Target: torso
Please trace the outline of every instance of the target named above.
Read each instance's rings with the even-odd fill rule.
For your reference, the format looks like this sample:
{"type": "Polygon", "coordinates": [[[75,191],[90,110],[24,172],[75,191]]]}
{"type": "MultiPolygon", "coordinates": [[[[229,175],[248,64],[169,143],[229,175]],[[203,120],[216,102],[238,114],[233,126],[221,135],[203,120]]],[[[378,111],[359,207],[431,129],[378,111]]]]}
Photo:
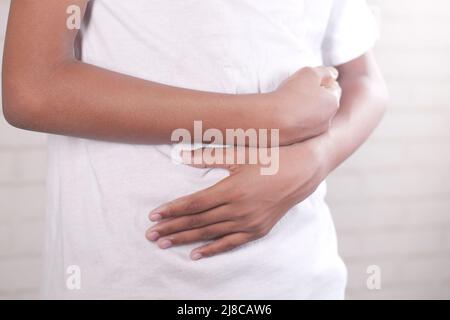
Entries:
{"type": "MultiPolygon", "coordinates": [[[[226,171],[197,169],[175,164],[170,160],[171,147],[118,144],[51,135],[49,143],[49,245],[47,251],[47,291],[49,295],[83,298],[101,297],[106,298],[222,299],[342,298],[346,279],[345,269],[337,253],[334,227],[324,199],[325,185],[301,204],[290,210],[268,236],[229,253],[194,263],[188,257],[193,246],[184,246],[163,251],[147,241],[143,235],[150,224],[147,219],[148,211],[162,203],[207,187],[227,176],[226,171]],[[83,287],[78,291],[67,290],[64,279],[66,268],[71,265],[80,266],[83,287]]],[[[217,92],[250,93],[271,91],[290,75],[302,67],[322,65],[321,44],[333,0],[238,0],[171,0],[93,0],[90,6],[90,21],[83,31],[82,44],[82,61],[145,79],[181,87],[217,92]]]]}

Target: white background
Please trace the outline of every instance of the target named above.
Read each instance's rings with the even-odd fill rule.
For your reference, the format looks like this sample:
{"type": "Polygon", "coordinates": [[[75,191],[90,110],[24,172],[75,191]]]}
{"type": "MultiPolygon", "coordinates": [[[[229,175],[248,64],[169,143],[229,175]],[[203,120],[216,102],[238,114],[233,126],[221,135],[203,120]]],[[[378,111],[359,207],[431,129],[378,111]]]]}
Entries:
{"type": "MultiPolygon", "coordinates": [[[[329,201],[337,226],[341,253],[349,268],[348,299],[434,298],[450,299],[450,32],[450,0],[371,0],[381,20],[382,34],[376,53],[390,88],[392,99],[388,114],[374,136],[364,147],[329,179],[329,201]],[[371,291],[366,288],[367,268],[370,264],[380,266],[382,273],[382,290],[371,291]]],[[[25,132],[11,128],[0,115],[0,298],[36,298],[40,279],[44,212],[46,135],[25,132]]],[[[0,0],[0,45],[3,41],[9,0],[0,0]]]]}

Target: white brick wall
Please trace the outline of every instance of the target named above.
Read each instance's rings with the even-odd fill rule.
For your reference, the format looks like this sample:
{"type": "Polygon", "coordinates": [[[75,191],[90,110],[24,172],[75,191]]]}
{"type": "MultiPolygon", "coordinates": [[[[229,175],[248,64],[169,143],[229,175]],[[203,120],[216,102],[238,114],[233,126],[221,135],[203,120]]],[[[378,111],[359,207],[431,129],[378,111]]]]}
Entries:
{"type": "MultiPolygon", "coordinates": [[[[17,130],[9,126],[4,119],[0,116],[0,299],[19,298],[32,298],[36,297],[40,281],[42,241],[43,237],[43,216],[45,208],[44,198],[45,194],[45,168],[46,136],[17,130]]],[[[0,49],[3,49],[4,30],[7,19],[8,0],[0,0],[0,49]]]]}
{"type": "Polygon", "coordinates": [[[379,9],[382,28],[382,37],[376,49],[376,53],[389,86],[392,98],[390,109],[380,128],[365,146],[329,179],[329,202],[333,212],[339,236],[341,253],[349,268],[348,298],[359,299],[434,298],[450,298],[450,150],[449,146],[450,126],[450,2],[443,0],[432,1],[420,0],[368,0],[379,9]],[[366,286],[368,265],[379,265],[382,271],[382,291],[369,291],[366,286]]]}
{"type": "MultiPolygon", "coordinates": [[[[392,97],[391,107],[383,123],[369,143],[337,171],[329,180],[329,200],[336,223],[340,241],[340,249],[349,269],[348,297],[353,299],[450,298],[450,150],[449,146],[450,132],[450,24],[450,2],[446,0],[370,0],[371,4],[378,5],[384,32],[376,52],[388,82],[392,97]],[[370,291],[366,287],[368,265],[379,265],[382,271],[382,290],[370,291]]],[[[0,116],[0,298],[36,298],[40,278],[45,188],[45,136],[12,129],[0,116]]],[[[7,12],[8,0],[0,0],[0,43],[3,43],[3,32],[7,12]]]]}

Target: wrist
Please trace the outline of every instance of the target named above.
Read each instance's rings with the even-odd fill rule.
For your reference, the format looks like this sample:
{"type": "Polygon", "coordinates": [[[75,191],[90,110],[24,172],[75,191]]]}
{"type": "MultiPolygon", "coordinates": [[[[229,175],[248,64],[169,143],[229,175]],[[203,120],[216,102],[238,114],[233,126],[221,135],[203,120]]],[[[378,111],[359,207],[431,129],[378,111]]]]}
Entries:
{"type": "Polygon", "coordinates": [[[287,150],[287,158],[292,159],[291,166],[296,169],[293,175],[295,179],[300,181],[304,178],[305,172],[310,172],[308,174],[317,185],[326,179],[328,175],[333,171],[334,165],[332,147],[330,137],[325,134],[308,140],[281,148],[287,150]]]}
{"type": "Polygon", "coordinates": [[[259,121],[260,128],[267,129],[281,129],[281,124],[279,120],[280,116],[276,109],[277,103],[277,98],[272,91],[271,93],[261,93],[255,95],[256,103],[255,101],[256,108],[253,109],[251,116],[253,120],[258,119],[259,121]]]}
{"type": "Polygon", "coordinates": [[[232,117],[234,122],[239,123],[241,128],[246,129],[271,129],[271,101],[270,94],[259,94],[230,95],[232,99],[230,102],[233,113],[232,117]]]}
{"type": "Polygon", "coordinates": [[[288,146],[305,139],[301,139],[301,134],[299,134],[299,129],[298,124],[293,115],[286,112],[282,106],[287,103],[285,98],[274,91],[275,92],[264,93],[258,95],[259,102],[254,117],[260,120],[261,128],[266,129],[274,129],[279,130],[279,146],[288,146]]]}
{"type": "Polygon", "coordinates": [[[322,181],[336,168],[335,159],[334,143],[330,133],[326,132],[321,135],[315,137],[300,143],[295,144],[290,147],[293,151],[295,153],[294,157],[301,159],[304,155],[306,151],[312,162],[315,164],[318,178],[322,181]]]}

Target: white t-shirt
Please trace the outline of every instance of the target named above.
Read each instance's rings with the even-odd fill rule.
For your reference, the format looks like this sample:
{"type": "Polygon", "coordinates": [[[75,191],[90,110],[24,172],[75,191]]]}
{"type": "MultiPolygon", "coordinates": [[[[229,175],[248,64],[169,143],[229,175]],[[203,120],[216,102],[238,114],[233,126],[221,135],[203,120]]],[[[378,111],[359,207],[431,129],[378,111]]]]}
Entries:
{"type": "MultiPolygon", "coordinates": [[[[171,145],[152,146],[111,143],[53,135],[49,137],[48,222],[46,257],[45,298],[239,299],[343,299],[346,280],[346,270],[338,254],[333,223],[325,201],[326,188],[323,183],[314,194],[288,212],[267,236],[228,253],[194,262],[190,260],[189,253],[197,244],[162,250],[145,239],[145,231],[152,225],[148,220],[149,211],[163,203],[211,186],[228,174],[222,170],[203,170],[173,163],[171,159],[171,145]]],[[[132,0],[91,0],[81,38],[81,58],[85,62],[133,76],[170,85],[200,90],[240,94],[272,91],[286,78],[304,66],[339,65],[362,55],[373,46],[378,33],[372,15],[364,0],[132,0]]]]}

